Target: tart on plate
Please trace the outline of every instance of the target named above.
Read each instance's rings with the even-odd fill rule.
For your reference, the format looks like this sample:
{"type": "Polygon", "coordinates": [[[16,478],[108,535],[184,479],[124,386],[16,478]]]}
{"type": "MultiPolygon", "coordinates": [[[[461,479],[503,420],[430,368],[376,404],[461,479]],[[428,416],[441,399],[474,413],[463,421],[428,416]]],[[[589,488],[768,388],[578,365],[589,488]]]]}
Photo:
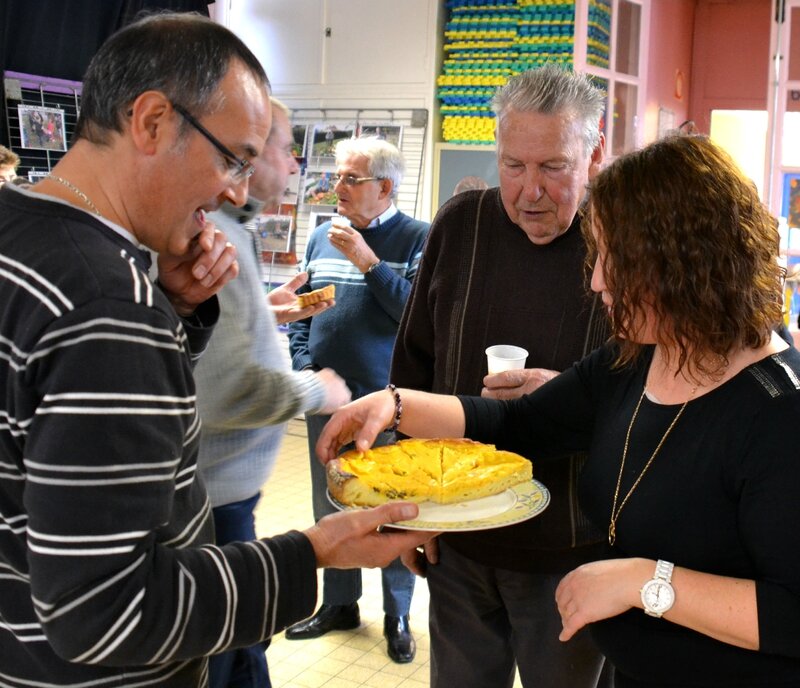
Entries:
{"type": "Polygon", "coordinates": [[[496,449],[493,445],[484,444],[465,439],[406,439],[390,445],[375,448],[362,452],[355,450],[344,453],[327,464],[327,481],[330,495],[342,504],[350,506],[375,506],[394,500],[446,504],[467,501],[498,494],[515,485],[532,479],[532,463],[521,455],[496,449]]]}

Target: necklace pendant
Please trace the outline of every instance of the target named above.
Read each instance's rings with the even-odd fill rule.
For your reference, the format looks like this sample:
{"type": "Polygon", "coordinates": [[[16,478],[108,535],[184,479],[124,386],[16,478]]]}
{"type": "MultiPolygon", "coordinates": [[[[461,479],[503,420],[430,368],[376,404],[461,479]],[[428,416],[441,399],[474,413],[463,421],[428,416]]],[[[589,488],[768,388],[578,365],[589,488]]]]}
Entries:
{"type": "Polygon", "coordinates": [[[616,538],[615,523],[611,522],[609,526],[608,535],[608,542],[610,546],[614,546],[616,538]]]}

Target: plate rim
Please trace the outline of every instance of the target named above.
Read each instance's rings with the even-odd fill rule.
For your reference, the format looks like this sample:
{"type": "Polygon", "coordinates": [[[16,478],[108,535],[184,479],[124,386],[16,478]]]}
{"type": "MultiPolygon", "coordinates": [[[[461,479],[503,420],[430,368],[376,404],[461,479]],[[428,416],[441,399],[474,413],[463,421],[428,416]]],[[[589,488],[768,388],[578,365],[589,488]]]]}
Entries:
{"type": "MultiPolygon", "coordinates": [[[[387,524],[387,527],[405,530],[439,532],[469,532],[503,527],[526,521],[537,516],[547,509],[551,500],[551,495],[547,487],[537,479],[533,478],[505,489],[515,492],[517,498],[512,506],[499,514],[479,519],[466,519],[461,521],[443,522],[415,519],[387,524]],[[528,511],[521,511],[515,518],[499,522],[494,521],[499,518],[514,511],[518,504],[520,496],[529,497],[536,495],[540,495],[535,508],[528,511]],[[520,495],[519,490],[526,486],[530,491],[520,495]]],[[[366,506],[350,506],[342,504],[331,495],[326,487],[326,494],[329,501],[334,507],[341,511],[352,511],[373,508],[366,506]]]]}

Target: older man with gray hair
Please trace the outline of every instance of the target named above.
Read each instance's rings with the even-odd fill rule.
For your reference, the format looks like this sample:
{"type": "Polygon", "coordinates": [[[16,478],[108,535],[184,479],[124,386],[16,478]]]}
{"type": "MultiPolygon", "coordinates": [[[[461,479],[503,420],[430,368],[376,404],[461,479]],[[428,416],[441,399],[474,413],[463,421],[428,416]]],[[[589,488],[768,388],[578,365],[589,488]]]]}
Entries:
{"type": "MultiPolygon", "coordinates": [[[[337,211],[342,218],[318,226],[310,237],[303,264],[310,277],[305,289],[317,289],[333,283],[336,287],[336,307],[290,326],[290,349],[295,370],[331,368],[344,378],[355,399],[382,388],[389,382],[389,364],[397,330],[427,235],[428,224],[409,217],[397,209],[393,202],[405,168],[401,151],[384,140],[370,137],[340,141],[336,148],[337,180],[334,188],[338,196],[337,211]]],[[[361,622],[357,601],[362,594],[360,570],[330,570],[324,574],[323,604],[313,617],[286,630],[287,639],[315,638],[332,630],[356,628],[361,622]]],[[[384,633],[390,658],[397,663],[411,662],[416,654],[408,616],[415,578],[398,559],[382,571],[384,598],[384,633]]],[[[316,457],[314,446],[329,416],[307,415],[308,434],[315,520],[335,510],[326,498],[326,472],[316,457]]],[[[382,433],[375,445],[388,444],[393,438],[393,433],[382,433]]]]}
{"type": "MultiPolygon", "coordinates": [[[[589,182],[599,171],[605,142],[598,126],[606,100],[585,76],[550,66],[513,76],[494,96],[499,188],[466,191],[450,199],[437,213],[398,336],[392,363],[391,381],[399,386],[440,393],[479,395],[509,400],[534,390],[604,341],[607,330],[604,308],[589,295],[584,276],[586,249],[580,231],[579,211],[589,182]],[[527,369],[488,374],[485,349],[494,344],[513,344],[528,350],[527,369]]],[[[592,528],[577,506],[576,482],[586,455],[576,454],[542,462],[532,455],[534,475],[550,489],[553,502],[539,518],[506,527],[466,533],[448,533],[426,546],[425,558],[413,552],[403,557],[416,571],[427,574],[431,604],[431,688],[511,688],[516,664],[525,688],[594,688],[603,660],[585,632],[562,644],[557,640],[562,625],[553,599],[559,579],[578,565],[602,556],[602,534],[592,528]]]]}

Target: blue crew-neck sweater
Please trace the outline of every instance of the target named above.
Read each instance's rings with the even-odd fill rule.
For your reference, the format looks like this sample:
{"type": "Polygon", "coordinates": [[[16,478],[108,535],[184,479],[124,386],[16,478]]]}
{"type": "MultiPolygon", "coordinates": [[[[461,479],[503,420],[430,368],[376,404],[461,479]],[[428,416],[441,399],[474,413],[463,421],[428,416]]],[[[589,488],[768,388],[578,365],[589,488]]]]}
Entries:
{"type": "Polygon", "coordinates": [[[339,251],[330,244],[327,235],[331,222],[325,223],[316,228],[310,237],[302,267],[309,273],[309,281],[304,290],[318,289],[332,283],[336,286],[336,306],[312,318],[290,324],[289,336],[293,367],[297,370],[330,367],[345,379],[355,399],[383,387],[388,383],[390,359],[401,316],[411,289],[411,283],[416,273],[429,225],[399,212],[377,227],[360,230],[366,242],[381,261],[368,273],[363,274],[339,251]]]}

